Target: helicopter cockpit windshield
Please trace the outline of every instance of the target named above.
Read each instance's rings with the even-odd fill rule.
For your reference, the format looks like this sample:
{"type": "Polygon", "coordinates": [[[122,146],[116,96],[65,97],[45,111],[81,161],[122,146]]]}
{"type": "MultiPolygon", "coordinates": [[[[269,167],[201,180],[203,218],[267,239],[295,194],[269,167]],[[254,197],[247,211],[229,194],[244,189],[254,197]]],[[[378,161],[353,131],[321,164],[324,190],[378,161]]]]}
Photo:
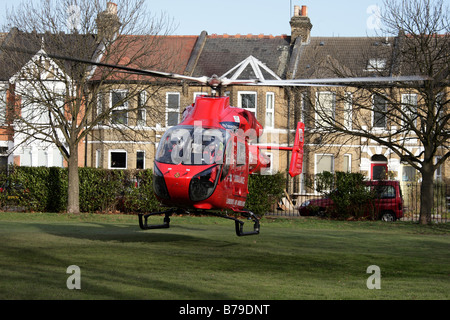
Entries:
{"type": "Polygon", "coordinates": [[[225,130],[214,128],[206,128],[194,126],[178,126],[168,129],[164,134],[158,147],[155,160],[162,163],[171,164],[198,165],[219,164],[223,164],[224,153],[226,144],[229,137],[225,130]]]}

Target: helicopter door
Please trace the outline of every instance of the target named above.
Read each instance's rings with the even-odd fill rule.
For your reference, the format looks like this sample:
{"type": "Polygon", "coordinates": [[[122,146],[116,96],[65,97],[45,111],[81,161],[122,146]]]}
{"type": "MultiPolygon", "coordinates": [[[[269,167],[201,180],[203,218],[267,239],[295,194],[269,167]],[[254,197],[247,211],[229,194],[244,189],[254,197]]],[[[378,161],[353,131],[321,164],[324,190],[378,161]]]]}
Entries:
{"type": "Polygon", "coordinates": [[[235,158],[233,174],[233,195],[246,198],[248,191],[247,185],[248,179],[248,147],[244,139],[238,138],[240,137],[235,137],[235,158]]]}

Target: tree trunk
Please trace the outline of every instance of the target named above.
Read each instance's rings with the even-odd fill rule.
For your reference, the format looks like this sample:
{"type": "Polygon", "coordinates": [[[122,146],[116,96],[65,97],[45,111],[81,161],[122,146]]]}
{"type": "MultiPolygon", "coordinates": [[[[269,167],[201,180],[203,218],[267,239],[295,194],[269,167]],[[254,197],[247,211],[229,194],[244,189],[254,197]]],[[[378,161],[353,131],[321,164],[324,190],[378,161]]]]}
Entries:
{"type": "Polygon", "coordinates": [[[80,214],[79,197],[79,186],[78,163],[78,149],[76,145],[74,148],[71,148],[70,157],[68,161],[68,200],[67,213],[80,214]]]}
{"type": "Polygon", "coordinates": [[[421,171],[422,175],[421,193],[420,197],[421,201],[419,224],[431,224],[431,214],[433,207],[434,192],[433,183],[433,163],[424,163],[421,171]]]}

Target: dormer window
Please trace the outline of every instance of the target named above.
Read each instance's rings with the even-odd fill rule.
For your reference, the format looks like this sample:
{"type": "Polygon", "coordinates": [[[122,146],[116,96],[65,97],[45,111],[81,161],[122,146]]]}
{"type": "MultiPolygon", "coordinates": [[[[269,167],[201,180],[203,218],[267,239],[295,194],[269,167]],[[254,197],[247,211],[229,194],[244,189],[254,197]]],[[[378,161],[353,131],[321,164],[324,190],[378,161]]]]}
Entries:
{"type": "Polygon", "coordinates": [[[371,72],[384,70],[386,66],[386,59],[381,59],[377,58],[375,59],[369,59],[366,70],[367,71],[371,72]]]}

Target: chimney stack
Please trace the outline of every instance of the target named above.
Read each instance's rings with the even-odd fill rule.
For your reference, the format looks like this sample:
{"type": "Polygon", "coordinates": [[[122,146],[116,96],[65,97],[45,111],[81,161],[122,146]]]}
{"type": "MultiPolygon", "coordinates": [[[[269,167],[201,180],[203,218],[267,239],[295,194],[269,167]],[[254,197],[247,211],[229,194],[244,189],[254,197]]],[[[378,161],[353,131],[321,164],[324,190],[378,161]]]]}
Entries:
{"type": "Polygon", "coordinates": [[[295,43],[295,40],[299,37],[301,37],[301,43],[308,43],[310,39],[310,32],[312,28],[312,25],[308,16],[307,10],[307,6],[302,6],[300,9],[300,6],[294,6],[294,16],[290,19],[291,31],[291,44],[295,43]]]}
{"type": "Polygon", "coordinates": [[[107,6],[106,10],[98,14],[96,21],[97,25],[98,37],[101,42],[103,40],[108,42],[113,40],[118,32],[121,25],[117,13],[118,13],[117,4],[111,2],[107,2],[107,6]]]}

